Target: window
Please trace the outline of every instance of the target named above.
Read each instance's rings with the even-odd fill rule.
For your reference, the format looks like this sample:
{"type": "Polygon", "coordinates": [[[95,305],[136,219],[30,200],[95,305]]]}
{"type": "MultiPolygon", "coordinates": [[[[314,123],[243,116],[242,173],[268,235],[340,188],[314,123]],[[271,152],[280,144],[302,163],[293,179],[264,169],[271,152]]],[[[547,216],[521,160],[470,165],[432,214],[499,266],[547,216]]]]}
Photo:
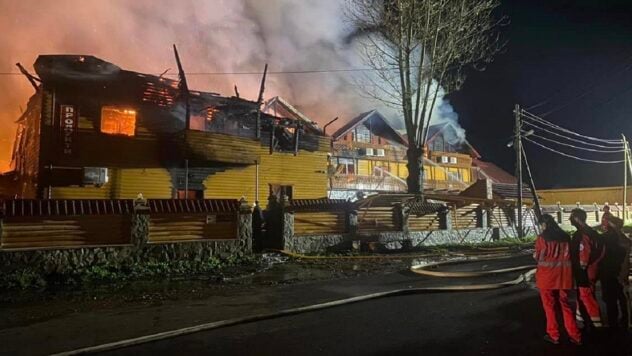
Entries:
{"type": "Polygon", "coordinates": [[[280,185],[270,184],[270,194],[271,196],[275,196],[279,202],[280,202],[283,196],[287,196],[286,197],[291,200],[293,196],[293,187],[289,185],[280,185]]]}
{"type": "Polygon", "coordinates": [[[103,106],[101,112],[101,132],[108,134],[130,136],[135,136],[136,118],[136,110],[114,106],[103,106]]]}
{"type": "Polygon", "coordinates": [[[374,149],[372,148],[366,148],[365,151],[365,155],[368,156],[373,156],[374,154],[374,149]]]}
{"type": "Polygon", "coordinates": [[[449,163],[449,157],[447,156],[441,156],[441,163],[449,163]]]}
{"type": "Polygon", "coordinates": [[[108,172],[108,168],[94,167],[85,167],[83,170],[83,185],[90,185],[101,186],[109,182],[108,172]]]}
{"type": "Polygon", "coordinates": [[[457,158],[455,157],[449,157],[449,162],[452,164],[456,164],[457,162],[457,158]]]}
{"type": "Polygon", "coordinates": [[[384,157],[385,155],[385,150],[383,149],[376,149],[376,155],[380,157],[384,157]]]}
{"type": "Polygon", "coordinates": [[[357,142],[370,143],[371,141],[371,134],[368,128],[364,126],[358,126],[355,130],[355,141],[357,142]]]}
{"type": "Polygon", "coordinates": [[[355,174],[355,163],[354,159],[344,158],[338,158],[338,163],[336,171],[339,174],[355,174]]]}

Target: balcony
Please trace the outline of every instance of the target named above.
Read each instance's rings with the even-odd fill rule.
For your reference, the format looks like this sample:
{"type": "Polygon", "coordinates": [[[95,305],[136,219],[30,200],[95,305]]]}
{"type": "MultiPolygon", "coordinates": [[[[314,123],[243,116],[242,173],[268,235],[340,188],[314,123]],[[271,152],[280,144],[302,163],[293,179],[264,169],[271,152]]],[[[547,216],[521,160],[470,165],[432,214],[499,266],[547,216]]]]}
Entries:
{"type": "Polygon", "coordinates": [[[374,191],[389,192],[406,192],[407,188],[405,181],[389,176],[370,176],[348,175],[336,175],[330,178],[331,189],[344,190],[374,191]]]}
{"type": "MultiPolygon", "coordinates": [[[[336,175],[330,178],[331,189],[336,190],[349,190],[368,191],[391,192],[407,192],[407,185],[405,180],[389,176],[370,176],[348,175],[336,175]]],[[[424,180],[424,191],[436,191],[453,192],[457,193],[469,187],[471,183],[466,183],[456,180],[424,180]]]]}

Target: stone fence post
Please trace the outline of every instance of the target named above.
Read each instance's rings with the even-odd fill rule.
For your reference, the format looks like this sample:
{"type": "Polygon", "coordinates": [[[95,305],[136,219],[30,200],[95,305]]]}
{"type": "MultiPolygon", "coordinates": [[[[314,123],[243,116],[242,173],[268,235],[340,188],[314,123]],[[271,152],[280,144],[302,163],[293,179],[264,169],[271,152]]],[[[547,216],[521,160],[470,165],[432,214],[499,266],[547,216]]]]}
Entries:
{"type": "Polygon", "coordinates": [[[150,209],[146,200],[140,193],[137,198],[134,200],[133,213],[131,225],[131,243],[135,248],[140,249],[144,247],[147,244],[149,237],[150,209]]]}
{"type": "Polygon", "coordinates": [[[449,207],[450,206],[446,206],[444,210],[438,212],[439,216],[440,229],[447,230],[452,230],[453,226],[452,221],[451,211],[449,207]]]}
{"type": "Polygon", "coordinates": [[[356,210],[352,210],[347,212],[347,230],[349,234],[353,237],[357,236],[358,230],[358,213],[356,210]]]}
{"type": "Polygon", "coordinates": [[[556,211],[557,219],[557,223],[559,224],[563,224],[563,209],[561,206],[560,202],[558,200],[557,205],[557,213],[556,211]]]}
{"type": "Polygon", "coordinates": [[[291,212],[289,198],[285,195],[283,195],[281,200],[282,220],[282,228],[281,243],[282,249],[286,249],[286,243],[291,240],[294,236],[294,214],[292,210],[291,212]]]}
{"type": "Polygon", "coordinates": [[[401,230],[405,235],[409,233],[409,228],[408,219],[410,211],[410,208],[401,203],[399,203],[395,205],[394,210],[394,219],[401,224],[401,230]]]}
{"type": "Polygon", "coordinates": [[[476,218],[477,222],[476,226],[479,228],[487,228],[489,225],[489,219],[488,215],[489,213],[488,208],[479,205],[476,210],[476,218]]]}
{"type": "Polygon", "coordinates": [[[252,215],[252,207],[248,203],[245,198],[241,198],[240,202],[238,218],[238,237],[239,239],[245,247],[247,253],[252,253],[253,238],[252,215]]]}

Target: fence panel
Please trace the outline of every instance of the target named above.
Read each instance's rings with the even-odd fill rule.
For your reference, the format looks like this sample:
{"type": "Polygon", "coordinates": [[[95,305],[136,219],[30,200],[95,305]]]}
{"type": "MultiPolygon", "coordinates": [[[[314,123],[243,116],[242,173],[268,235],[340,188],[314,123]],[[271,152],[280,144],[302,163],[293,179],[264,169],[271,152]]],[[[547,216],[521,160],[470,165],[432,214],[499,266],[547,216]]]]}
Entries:
{"type": "Polygon", "coordinates": [[[238,214],[235,212],[218,212],[216,213],[210,213],[186,214],[182,213],[172,214],[151,214],[149,228],[149,243],[165,243],[183,241],[210,240],[238,239],[238,214]]]}
{"type": "Polygon", "coordinates": [[[76,247],[92,245],[113,245],[130,243],[131,231],[131,217],[127,215],[87,215],[83,216],[50,216],[46,217],[32,216],[8,217],[4,219],[2,231],[1,248],[39,248],[62,247],[76,247]]]}
{"type": "Polygon", "coordinates": [[[452,219],[452,229],[471,229],[477,227],[477,214],[478,204],[471,204],[466,206],[456,209],[451,209],[450,212],[452,219]]]}
{"type": "Polygon", "coordinates": [[[420,215],[409,215],[408,221],[409,231],[431,231],[440,229],[440,218],[439,214],[435,213],[420,215]]]}
{"type": "Polygon", "coordinates": [[[295,212],[294,217],[294,234],[297,235],[321,234],[334,233],[346,233],[346,212],[310,212],[306,211],[304,212],[295,212]]]}
{"type": "Polygon", "coordinates": [[[394,209],[391,207],[372,207],[359,210],[358,213],[358,228],[359,232],[373,232],[396,231],[402,231],[401,221],[396,218],[394,209]]]}

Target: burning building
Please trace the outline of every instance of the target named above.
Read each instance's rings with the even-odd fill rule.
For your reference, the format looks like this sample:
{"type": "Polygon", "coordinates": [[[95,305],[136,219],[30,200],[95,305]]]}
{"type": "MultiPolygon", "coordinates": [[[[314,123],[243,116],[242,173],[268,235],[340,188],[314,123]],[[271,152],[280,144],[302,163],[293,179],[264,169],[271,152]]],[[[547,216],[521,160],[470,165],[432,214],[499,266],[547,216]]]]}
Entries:
{"type": "Polygon", "coordinates": [[[133,198],[140,194],[147,198],[245,198],[250,201],[265,200],[270,194],[301,198],[318,198],[327,195],[327,171],[330,142],[314,122],[300,118],[275,116],[260,110],[260,103],[216,94],[189,90],[183,77],[178,81],[163,77],[124,70],[113,64],[92,56],[82,55],[43,55],[38,57],[34,65],[37,76],[30,77],[36,89],[19,121],[12,157],[12,172],[4,178],[10,178],[13,196],[24,198],[133,198]]]}

